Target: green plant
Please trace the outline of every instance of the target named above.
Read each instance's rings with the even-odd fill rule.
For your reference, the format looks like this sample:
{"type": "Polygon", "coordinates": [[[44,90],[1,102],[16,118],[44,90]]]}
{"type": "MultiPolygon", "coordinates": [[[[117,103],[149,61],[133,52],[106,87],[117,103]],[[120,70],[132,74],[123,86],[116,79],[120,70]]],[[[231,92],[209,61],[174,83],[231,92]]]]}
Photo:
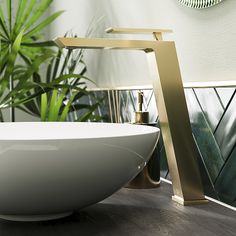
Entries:
{"type": "MultiPolygon", "coordinates": [[[[4,15],[2,7],[0,5],[0,108],[0,120],[3,121],[1,109],[8,108],[18,108],[34,116],[40,117],[44,121],[61,121],[66,119],[68,114],[79,109],[86,109],[86,112],[77,120],[82,121],[94,119],[99,120],[99,117],[93,116],[93,112],[99,104],[98,100],[94,105],[82,104],[78,104],[78,99],[89,94],[86,88],[85,80],[82,83],[81,79],[89,80],[83,75],[86,71],[86,66],[82,59],[84,51],[80,50],[76,57],[73,58],[74,53],[70,50],[65,53],[61,50],[56,48],[53,41],[39,41],[42,37],[42,30],[60,15],[63,11],[57,12],[42,20],[43,15],[51,4],[53,0],[44,0],[40,1],[34,0],[19,0],[16,11],[16,14],[13,18],[12,11],[12,6],[13,0],[6,0],[7,11],[7,16],[4,15]],[[41,65],[48,64],[46,76],[42,72],[41,65]],[[83,65],[82,70],[77,73],[75,72],[78,64],[83,65]]],[[[93,29],[91,26],[87,32],[90,34],[93,29]]]]}
{"type": "Polygon", "coordinates": [[[96,109],[99,104],[99,102],[96,103],[92,105],[76,103],[76,95],[78,95],[78,92],[74,91],[75,92],[71,92],[70,96],[67,97],[66,95],[68,91],[67,89],[58,90],[54,89],[50,95],[52,96],[48,96],[48,92],[41,95],[41,121],[66,121],[67,117],[70,112],[75,111],[79,109],[89,109],[87,110],[89,111],[82,116],[81,115],[77,121],[87,121],[88,119],[97,121],[102,118],[97,116],[92,115],[93,111],[96,109]],[[48,97],[50,97],[49,101],[48,97]]]}
{"type": "MultiPolygon", "coordinates": [[[[87,68],[83,60],[83,50],[77,50],[76,51],[68,50],[64,51],[58,48],[57,55],[51,59],[46,71],[46,83],[55,89],[44,89],[44,93],[40,97],[38,96],[25,103],[18,106],[19,109],[21,109],[30,114],[41,118],[42,121],[65,121],[67,118],[69,113],[72,112],[76,113],[79,110],[84,112],[79,117],[72,119],[75,121],[85,121],[90,120],[97,121],[102,118],[93,115],[94,110],[100,105],[100,101],[93,97],[95,102],[92,105],[79,102],[85,96],[93,96],[87,89],[86,82],[89,81],[93,83],[90,79],[85,76],[87,68]]],[[[40,84],[42,84],[42,76],[36,72],[33,76],[35,81],[40,84]]],[[[35,93],[28,92],[27,96],[31,97],[35,95],[35,93]]],[[[41,93],[43,89],[39,88],[39,93],[41,93]]]]}
{"type": "Polygon", "coordinates": [[[76,94],[77,93],[72,94],[65,105],[63,102],[64,98],[65,99],[67,91],[67,89],[63,89],[62,91],[58,92],[58,90],[54,89],[52,92],[52,94],[51,99],[49,103],[49,108],[48,105],[48,101],[47,103],[48,98],[48,94],[46,93],[42,94],[41,97],[41,121],[65,121],[68,114],[69,109],[71,105],[76,94]],[[63,104],[64,106],[62,110],[62,108],[63,104]],[[49,110],[48,112],[46,111],[49,110]]]}
{"type": "MultiPolygon", "coordinates": [[[[48,17],[44,17],[44,15],[53,0],[44,0],[40,1],[34,0],[19,0],[16,9],[15,15],[13,15],[12,5],[16,6],[16,1],[10,0],[5,0],[6,7],[5,12],[0,4],[0,82],[0,118],[2,119],[1,109],[6,108],[16,100],[20,101],[20,97],[30,89],[38,87],[35,81],[26,81],[31,78],[30,74],[34,74],[33,70],[37,71],[39,68],[29,69],[29,68],[39,63],[38,57],[42,58],[45,54],[44,60],[46,60],[53,56],[53,51],[47,47],[53,46],[53,41],[39,41],[42,37],[42,30],[46,27],[60,15],[61,15],[63,11],[56,12],[48,17]],[[27,77],[18,76],[27,72],[27,77]],[[17,65],[20,60],[21,66],[17,65]]],[[[40,86],[46,86],[45,84],[40,86]]]]}

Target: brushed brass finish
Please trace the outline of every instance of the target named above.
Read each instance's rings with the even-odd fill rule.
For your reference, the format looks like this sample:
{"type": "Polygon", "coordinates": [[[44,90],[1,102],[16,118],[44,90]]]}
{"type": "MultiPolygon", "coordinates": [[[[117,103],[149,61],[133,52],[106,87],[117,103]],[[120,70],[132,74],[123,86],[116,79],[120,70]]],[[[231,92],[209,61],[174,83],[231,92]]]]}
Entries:
{"type": "Polygon", "coordinates": [[[142,110],[143,104],[143,92],[139,91],[138,94],[138,104],[137,111],[135,113],[135,123],[138,124],[142,124],[147,123],[145,124],[149,123],[149,112],[145,111],[142,110]]]}
{"type": "Polygon", "coordinates": [[[142,34],[159,33],[169,33],[173,32],[172,30],[168,29],[153,29],[147,28],[149,29],[145,28],[114,28],[110,27],[105,30],[106,33],[117,33],[121,34],[119,33],[126,34],[142,34]]]}
{"type": "Polygon", "coordinates": [[[154,49],[156,45],[156,41],[138,40],[122,40],[102,38],[68,38],[62,37],[54,40],[55,42],[58,46],[63,47],[70,49],[80,48],[91,49],[115,49],[134,50],[153,51],[153,47],[154,49]]]}
{"type": "Polygon", "coordinates": [[[162,40],[162,37],[163,33],[172,33],[173,31],[169,29],[157,29],[135,28],[108,28],[104,31],[107,33],[111,33],[128,34],[152,34],[155,40],[162,40]]]}
{"type": "Polygon", "coordinates": [[[135,113],[135,123],[138,124],[147,124],[149,121],[149,112],[137,111],[135,113]]]}
{"type": "Polygon", "coordinates": [[[78,38],[58,38],[54,41],[59,45],[68,48],[82,48],[105,49],[115,49],[138,50],[142,50],[147,54],[152,67],[152,75],[153,87],[157,104],[161,128],[169,166],[170,172],[172,179],[174,195],[173,200],[182,199],[179,203],[184,204],[197,202],[202,203],[206,202],[202,186],[197,160],[199,154],[193,138],[185,98],[177,56],[174,42],[170,41],[142,40],[126,40],[104,39],[78,38]]]}
{"type": "Polygon", "coordinates": [[[205,200],[203,192],[199,170],[197,162],[199,153],[193,139],[183,88],[176,52],[174,43],[170,44],[160,45],[155,52],[148,54],[150,66],[157,65],[157,69],[152,71],[153,83],[161,127],[166,154],[173,185],[174,196],[173,200],[182,198],[184,202],[205,200]],[[158,80],[153,78],[159,78],[158,80]]]}
{"type": "Polygon", "coordinates": [[[146,166],[145,166],[142,172],[141,172],[130,182],[125,186],[128,188],[142,189],[149,188],[155,188],[160,186],[160,181],[154,181],[150,176],[148,171],[148,167],[146,166]]]}
{"type": "Polygon", "coordinates": [[[179,197],[175,195],[176,196],[172,196],[172,200],[182,205],[186,206],[193,205],[204,204],[208,203],[208,200],[207,199],[195,200],[183,200],[183,198],[179,197]]]}

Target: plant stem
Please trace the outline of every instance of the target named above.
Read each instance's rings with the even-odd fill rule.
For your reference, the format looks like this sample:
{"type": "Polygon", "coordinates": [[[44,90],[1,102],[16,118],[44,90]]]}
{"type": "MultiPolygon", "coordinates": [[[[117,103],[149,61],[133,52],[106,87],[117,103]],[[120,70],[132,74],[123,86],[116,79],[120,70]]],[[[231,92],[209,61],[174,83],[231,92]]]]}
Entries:
{"type": "MultiPolygon", "coordinates": [[[[11,122],[15,122],[15,108],[12,106],[10,108],[10,120],[11,122]]],[[[13,83],[12,74],[10,77],[10,93],[13,89],[13,83]]],[[[13,97],[11,97],[11,99],[13,102],[13,97]]],[[[11,103],[12,105],[12,101],[11,103]]]]}
{"type": "Polygon", "coordinates": [[[0,111],[0,122],[4,122],[4,120],[3,115],[1,109],[0,111]]]}

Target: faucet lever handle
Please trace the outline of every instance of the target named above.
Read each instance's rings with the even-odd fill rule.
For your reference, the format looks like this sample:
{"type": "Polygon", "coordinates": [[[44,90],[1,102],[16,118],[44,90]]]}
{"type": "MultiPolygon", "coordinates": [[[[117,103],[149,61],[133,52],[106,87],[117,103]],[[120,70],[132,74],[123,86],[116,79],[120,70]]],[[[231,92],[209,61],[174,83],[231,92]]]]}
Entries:
{"type": "Polygon", "coordinates": [[[152,34],[154,36],[155,40],[162,40],[162,34],[165,33],[172,33],[173,31],[169,29],[154,29],[134,28],[114,28],[110,27],[105,30],[106,33],[110,33],[127,34],[152,34]]]}

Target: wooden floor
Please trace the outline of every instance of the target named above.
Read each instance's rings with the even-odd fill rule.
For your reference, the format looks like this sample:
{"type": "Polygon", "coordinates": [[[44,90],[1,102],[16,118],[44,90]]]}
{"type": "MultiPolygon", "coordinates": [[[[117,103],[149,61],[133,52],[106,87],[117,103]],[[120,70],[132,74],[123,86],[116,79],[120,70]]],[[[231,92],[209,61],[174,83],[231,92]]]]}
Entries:
{"type": "Polygon", "coordinates": [[[45,222],[31,223],[10,222],[2,220],[0,222],[0,236],[16,236],[20,235],[25,236],[72,236],[77,235],[88,236],[92,235],[101,236],[165,236],[169,235],[180,236],[193,236],[197,235],[204,236],[212,235],[217,236],[225,236],[236,235],[236,212],[211,202],[206,205],[184,207],[171,201],[172,190],[170,184],[162,183],[161,187],[157,189],[141,190],[128,189],[124,188],[109,198],[102,202],[75,213],[71,216],[63,219],[45,222]]]}

